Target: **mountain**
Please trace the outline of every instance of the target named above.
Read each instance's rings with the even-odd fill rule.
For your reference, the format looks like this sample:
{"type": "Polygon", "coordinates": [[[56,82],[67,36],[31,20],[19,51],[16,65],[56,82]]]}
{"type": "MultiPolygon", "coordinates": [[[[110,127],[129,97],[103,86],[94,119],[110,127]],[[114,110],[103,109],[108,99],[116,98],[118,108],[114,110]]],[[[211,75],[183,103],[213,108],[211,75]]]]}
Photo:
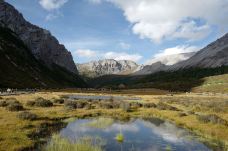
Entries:
{"type": "Polygon", "coordinates": [[[132,74],[133,75],[145,75],[150,74],[161,71],[165,70],[167,67],[166,65],[161,62],[158,62],[154,63],[150,65],[143,66],[143,67],[142,69],[137,71],[132,74]]]}
{"type": "Polygon", "coordinates": [[[193,56],[196,52],[190,52],[186,53],[173,54],[169,55],[164,55],[156,57],[149,61],[148,64],[153,64],[159,62],[163,63],[161,64],[169,65],[169,66],[188,59],[193,56]]]}
{"type": "Polygon", "coordinates": [[[15,8],[9,4],[1,0],[0,3],[0,88],[58,88],[81,87],[86,87],[87,85],[84,81],[78,74],[78,72],[71,55],[65,48],[63,45],[59,44],[58,40],[53,36],[48,31],[37,26],[33,25],[25,20],[22,15],[15,8]]]}
{"type": "Polygon", "coordinates": [[[126,60],[122,60],[118,61],[113,59],[104,59],[106,60],[93,61],[88,63],[82,64],[77,64],[77,67],[79,71],[80,75],[83,75],[87,77],[96,77],[105,75],[116,74],[123,75],[132,73],[140,67],[139,65],[132,61],[126,60]]]}
{"type": "Polygon", "coordinates": [[[155,73],[160,71],[164,71],[169,70],[170,66],[188,59],[193,56],[196,52],[188,52],[190,53],[185,53],[175,54],[163,56],[157,57],[153,59],[150,61],[151,65],[146,65],[144,66],[139,70],[132,74],[135,75],[143,75],[155,73]]]}
{"type": "Polygon", "coordinates": [[[180,62],[176,64],[168,66],[160,62],[155,63],[151,65],[147,66],[133,74],[124,76],[122,75],[108,75],[96,78],[89,81],[92,86],[97,87],[105,87],[118,88],[119,84],[124,84],[128,88],[152,88],[163,89],[171,91],[186,91],[199,90],[220,91],[227,92],[228,63],[228,34],[225,34],[224,36],[197,52],[197,53],[188,59],[180,62]]]}
{"type": "Polygon", "coordinates": [[[64,45],[59,44],[58,40],[53,36],[52,36],[50,32],[37,26],[32,24],[25,20],[21,13],[20,13],[11,5],[1,0],[0,3],[0,26],[11,29],[12,31],[18,35],[18,36],[25,44],[31,51],[35,58],[42,61],[51,69],[53,64],[58,65],[66,69],[71,72],[76,73],[78,72],[73,60],[71,53],[67,51],[64,45]]]}
{"type": "Polygon", "coordinates": [[[16,33],[7,28],[0,27],[0,88],[9,88],[7,87],[14,88],[58,88],[81,87],[86,87],[86,83],[77,75],[71,72],[60,66],[56,65],[52,65],[51,69],[42,62],[36,59],[29,48],[25,45],[23,41],[22,42],[16,33]]]}
{"type": "Polygon", "coordinates": [[[172,66],[169,70],[175,70],[191,68],[197,67],[202,68],[213,68],[223,66],[228,66],[228,33],[225,35],[214,42],[213,42],[204,48],[199,51],[193,56],[189,59],[172,66]]]}

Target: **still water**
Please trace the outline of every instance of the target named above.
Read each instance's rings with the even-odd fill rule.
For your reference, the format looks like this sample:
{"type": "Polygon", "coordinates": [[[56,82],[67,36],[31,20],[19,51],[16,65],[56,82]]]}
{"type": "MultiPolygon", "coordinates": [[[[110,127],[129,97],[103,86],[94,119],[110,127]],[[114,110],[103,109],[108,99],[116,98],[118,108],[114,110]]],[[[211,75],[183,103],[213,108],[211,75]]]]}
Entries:
{"type": "MultiPolygon", "coordinates": [[[[127,122],[123,122],[116,120],[102,128],[90,126],[90,123],[96,123],[96,120],[100,120],[99,119],[78,119],[73,122],[69,123],[67,127],[61,130],[60,135],[67,138],[72,141],[79,139],[81,137],[86,136],[99,137],[105,140],[104,150],[109,151],[164,151],[168,150],[183,151],[210,151],[210,149],[202,143],[197,140],[196,136],[194,136],[184,129],[180,128],[169,122],[161,120],[156,118],[144,119],[137,119],[131,120],[127,122]],[[116,135],[121,132],[124,137],[124,142],[119,142],[115,139],[116,135]]],[[[103,122],[99,124],[104,124],[103,122]]]]}
{"type": "Polygon", "coordinates": [[[114,96],[98,95],[70,95],[68,96],[70,99],[74,99],[78,100],[76,99],[92,100],[111,100],[109,99],[118,100],[141,100],[141,98],[137,97],[120,96],[114,96]]]}

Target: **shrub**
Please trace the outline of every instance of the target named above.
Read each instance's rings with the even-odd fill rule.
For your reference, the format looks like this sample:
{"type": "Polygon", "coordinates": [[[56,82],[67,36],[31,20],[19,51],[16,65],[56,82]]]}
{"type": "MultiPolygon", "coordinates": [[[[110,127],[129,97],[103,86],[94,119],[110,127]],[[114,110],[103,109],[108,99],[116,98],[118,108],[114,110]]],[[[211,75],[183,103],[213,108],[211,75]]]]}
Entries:
{"type": "Polygon", "coordinates": [[[196,113],[193,111],[187,111],[187,114],[192,115],[196,113]]]}
{"type": "Polygon", "coordinates": [[[7,106],[7,102],[5,101],[0,101],[0,107],[3,107],[7,106]]]}
{"type": "Polygon", "coordinates": [[[228,125],[228,122],[225,120],[214,114],[210,114],[208,115],[198,115],[197,118],[198,120],[204,123],[209,123],[210,122],[214,124],[219,124],[228,125]]]}
{"type": "Polygon", "coordinates": [[[183,117],[188,115],[187,114],[183,112],[179,112],[178,115],[179,117],[183,117]]]}
{"type": "Polygon", "coordinates": [[[120,105],[121,109],[127,112],[129,112],[131,108],[130,109],[130,104],[127,102],[122,102],[120,105]]]}
{"type": "Polygon", "coordinates": [[[84,108],[88,110],[94,108],[91,106],[93,105],[89,103],[87,104],[86,104],[84,108]]]}
{"type": "Polygon", "coordinates": [[[36,102],[34,101],[28,101],[26,104],[26,105],[31,107],[35,105],[36,102]]]}
{"type": "Polygon", "coordinates": [[[63,104],[64,103],[64,99],[55,99],[54,102],[55,103],[59,104],[63,104]]]}
{"type": "Polygon", "coordinates": [[[35,101],[35,102],[34,106],[39,107],[49,107],[53,106],[53,103],[49,100],[48,100],[41,98],[37,98],[35,101]]]}
{"type": "Polygon", "coordinates": [[[8,105],[7,105],[6,109],[10,111],[20,111],[24,110],[24,109],[21,103],[17,102],[13,102],[11,103],[8,105]]]}
{"type": "Polygon", "coordinates": [[[76,102],[76,106],[78,109],[83,108],[84,108],[87,103],[84,101],[74,101],[76,102]]]}
{"type": "Polygon", "coordinates": [[[143,106],[141,103],[137,102],[131,102],[130,105],[131,108],[139,108],[143,106]]]}
{"type": "Polygon", "coordinates": [[[24,120],[31,120],[29,121],[36,120],[37,119],[37,115],[26,111],[24,112],[22,112],[18,114],[18,118],[24,120]]]}
{"type": "Polygon", "coordinates": [[[112,103],[108,102],[101,102],[100,105],[101,108],[108,109],[112,109],[113,107],[112,103]]]}
{"type": "Polygon", "coordinates": [[[161,110],[168,110],[177,111],[179,110],[175,107],[169,105],[162,102],[160,102],[157,104],[157,108],[161,110]]]}
{"type": "Polygon", "coordinates": [[[70,109],[70,110],[78,108],[77,107],[77,103],[74,101],[68,100],[64,102],[64,106],[66,109],[70,109]]]}
{"type": "Polygon", "coordinates": [[[143,106],[145,108],[156,108],[156,104],[152,103],[144,103],[143,106]]]}

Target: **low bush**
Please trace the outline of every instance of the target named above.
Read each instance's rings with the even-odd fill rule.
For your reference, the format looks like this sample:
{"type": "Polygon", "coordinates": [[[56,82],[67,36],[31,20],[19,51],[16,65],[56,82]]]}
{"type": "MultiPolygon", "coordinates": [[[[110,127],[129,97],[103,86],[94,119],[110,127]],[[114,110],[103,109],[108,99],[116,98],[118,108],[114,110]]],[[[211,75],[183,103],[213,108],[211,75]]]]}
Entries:
{"type": "Polygon", "coordinates": [[[198,115],[197,118],[198,120],[204,123],[209,123],[210,122],[214,124],[217,124],[228,125],[228,122],[225,120],[214,114],[210,114],[208,115],[198,115]]]}
{"type": "Polygon", "coordinates": [[[138,102],[131,102],[130,105],[131,108],[135,108],[135,109],[139,108],[143,106],[143,104],[138,102]]]}
{"type": "Polygon", "coordinates": [[[157,108],[161,110],[166,110],[179,111],[177,108],[170,105],[166,104],[162,102],[160,102],[157,104],[157,108]]]}
{"type": "Polygon", "coordinates": [[[13,102],[9,103],[6,107],[7,110],[12,111],[20,111],[24,110],[24,109],[21,103],[17,102],[13,102]]]}
{"type": "Polygon", "coordinates": [[[76,108],[80,109],[85,107],[87,104],[87,102],[85,101],[75,101],[76,103],[76,108]]]}
{"type": "Polygon", "coordinates": [[[100,107],[104,109],[112,109],[113,107],[112,103],[108,102],[100,102],[100,107]]]}
{"type": "Polygon", "coordinates": [[[56,99],[55,98],[54,103],[59,104],[63,104],[64,103],[64,99],[56,99]]]}
{"type": "Polygon", "coordinates": [[[35,105],[36,102],[34,101],[27,101],[26,105],[31,107],[35,105]]]}
{"type": "Polygon", "coordinates": [[[47,100],[43,98],[38,98],[34,101],[29,101],[25,104],[28,106],[44,107],[49,107],[53,106],[53,103],[49,100],[47,100]]]}
{"type": "Polygon", "coordinates": [[[188,115],[187,114],[183,112],[179,112],[178,115],[179,117],[183,117],[188,115]]]}
{"type": "Polygon", "coordinates": [[[70,110],[78,108],[77,107],[77,103],[76,102],[71,100],[68,100],[64,102],[64,106],[66,109],[70,109],[70,110]]]}
{"type": "Polygon", "coordinates": [[[31,120],[29,121],[36,120],[37,119],[37,115],[30,112],[24,111],[26,112],[22,112],[18,114],[18,118],[24,120],[31,120]]]}
{"type": "Polygon", "coordinates": [[[144,103],[143,106],[145,108],[156,108],[158,106],[156,104],[152,103],[144,103]]]}
{"type": "Polygon", "coordinates": [[[187,114],[192,115],[196,114],[195,113],[194,111],[187,111],[187,114]]]}
{"type": "Polygon", "coordinates": [[[0,101],[0,107],[3,107],[7,106],[7,102],[5,101],[0,101]]]}

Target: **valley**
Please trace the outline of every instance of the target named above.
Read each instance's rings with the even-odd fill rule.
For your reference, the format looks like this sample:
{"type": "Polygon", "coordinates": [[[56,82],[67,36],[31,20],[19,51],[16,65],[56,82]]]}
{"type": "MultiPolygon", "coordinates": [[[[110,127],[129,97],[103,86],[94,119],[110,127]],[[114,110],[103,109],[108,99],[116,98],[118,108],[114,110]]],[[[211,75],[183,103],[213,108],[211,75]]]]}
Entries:
{"type": "MultiPolygon", "coordinates": [[[[221,1],[210,1],[203,9],[201,4],[185,13],[190,5],[184,5],[187,1],[172,2],[164,0],[162,6],[158,5],[161,1],[154,2],[145,0],[130,2],[126,1],[84,0],[73,1],[67,0],[48,0],[24,1],[0,0],[0,151],[140,151],[228,151],[228,31],[212,22],[224,23],[226,19],[224,13],[225,7],[210,9],[215,7],[227,6],[227,1],[217,5],[221,1]],[[206,13],[194,13],[193,17],[188,13],[200,8],[206,13]],[[180,4],[187,7],[181,7],[181,12],[174,12],[180,8],[171,6],[180,4]],[[208,14],[213,15],[220,12],[224,14],[214,17],[204,17],[208,14]],[[173,16],[183,13],[180,18],[169,20],[173,16]],[[169,5],[172,9],[163,9],[169,5]],[[152,14],[158,11],[155,18],[152,14]],[[161,21],[157,16],[164,17],[161,21]],[[60,8],[66,4],[66,9],[60,8]],[[165,19],[170,21],[162,23],[165,19]],[[62,13],[63,9],[67,14],[62,13]],[[171,10],[170,14],[166,14],[171,10]]],[[[191,4],[195,5],[202,2],[197,1],[191,4]]]]}

